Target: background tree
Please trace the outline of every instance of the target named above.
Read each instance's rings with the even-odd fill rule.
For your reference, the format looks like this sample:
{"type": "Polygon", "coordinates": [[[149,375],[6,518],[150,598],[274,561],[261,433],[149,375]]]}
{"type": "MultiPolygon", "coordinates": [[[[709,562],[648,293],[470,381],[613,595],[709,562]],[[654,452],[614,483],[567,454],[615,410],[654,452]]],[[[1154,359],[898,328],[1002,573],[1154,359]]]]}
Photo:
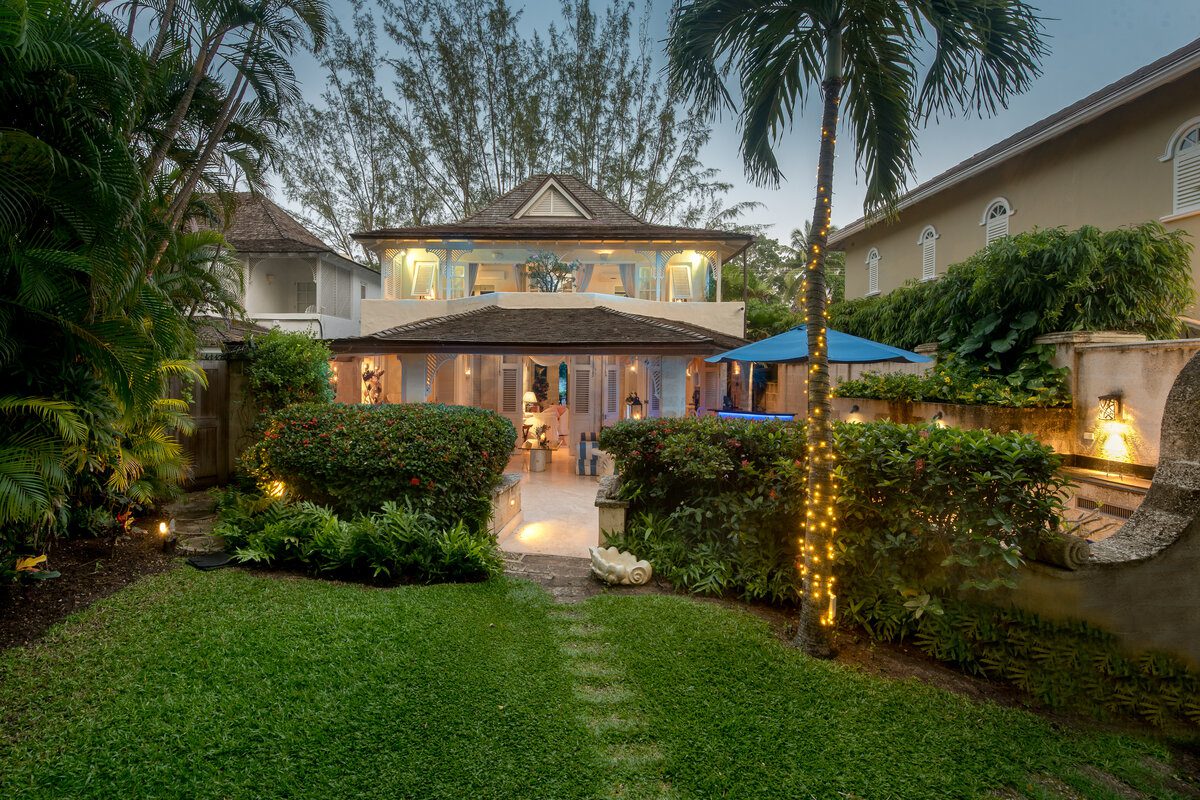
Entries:
{"type": "Polygon", "coordinates": [[[891,212],[912,172],[916,129],[932,115],[965,111],[990,114],[1033,83],[1046,50],[1041,37],[1043,25],[1032,7],[1021,0],[966,0],[954,3],[929,3],[916,0],[791,0],[683,0],[673,9],[668,46],[671,86],[690,95],[695,108],[710,115],[725,107],[737,115],[742,133],[741,148],[747,174],[755,182],[777,185],[782,175],[773,148],[811,94],[822,103],[815,206],[806,242],[805,316],[809,334],[808,418],[809,458],[801,611],[796,641],[813,655],[831,653],[829,632],[836,614],[833,563],[837,519],[834,511],[833,452],[825,330],[826,322],[825,252],[830,225],[834,154],[841,105],[845,104],[857,161],[866,174],[866,212],[891,212]],[[730,74],[738,76],[738,101],[724,83],[730,74]]]}
{"type": "Polygon", "coordinates": [[[283,177],[287,193],[313,227],[350,256],[364,257],[347,232],[400,224],[420,224],[457,219],[470,214],[531,175],[546,172],[572,172],[648,221],[725,228],[756,203],[725,204],[724,197],[731,187],[698,157],[711,135],[703,114],[680,112],[680,96],[664,88],[653,64],[654,47],[647,34],[652,4],[648,1],[639,19],[633,3],[615,0],[596,13],[588,3],[564,0],[557,20],[530,24],[504,0],[378,0],[378,6],[357,0],[351,30],[335,29],[322,61],[328,80],[320,105],[301,105],[290,117],[283,177]],[[378,18],[393,46],[390,54],[375,39],[378,18]],[[394,78],[389,92],[379,85],[389,71],[394,78]]]}

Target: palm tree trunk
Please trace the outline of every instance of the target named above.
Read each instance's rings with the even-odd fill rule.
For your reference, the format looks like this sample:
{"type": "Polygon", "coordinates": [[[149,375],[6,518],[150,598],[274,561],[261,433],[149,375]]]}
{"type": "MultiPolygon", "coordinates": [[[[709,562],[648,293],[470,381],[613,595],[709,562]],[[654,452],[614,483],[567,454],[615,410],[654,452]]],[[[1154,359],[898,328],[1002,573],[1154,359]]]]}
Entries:
{"type": "Polygon", "coordinates": [[[831,635],[836,601],[833,584],[833,537],[836,531],[835,492],[833,477],[834,457],[826,334],[825,251],[830,223],[833,173],[838,110],[843,82],[840,66],[840,42],[830,42],[830,61],[836,60],[822,84],[823,104],[821,140],[818,165],[816,202],[807,243],[807,264],[804,290],[809,359],[807,432],[808,454],[804,538],[802,549],[800,617],[794,642],[810,655],[824,658],[832,655],[831,635]]]}

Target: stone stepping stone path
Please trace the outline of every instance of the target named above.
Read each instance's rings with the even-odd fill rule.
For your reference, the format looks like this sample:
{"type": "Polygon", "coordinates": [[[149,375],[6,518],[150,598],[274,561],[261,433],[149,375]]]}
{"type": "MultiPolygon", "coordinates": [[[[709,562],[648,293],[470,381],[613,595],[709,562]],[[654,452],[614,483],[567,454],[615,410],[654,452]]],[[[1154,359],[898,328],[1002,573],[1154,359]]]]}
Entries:
{"type": "Polygon", "coordinates": [[[166,505],[162,511],[167,519],[174,518],[176,525],[175,533],[177,538],[176,550],[178,554],[187,556],[219,552],[223,550],[224,544],[222,538],[211,533],[216,520],[215,498],[207,491],[197,491],[186,494],[166,505]]]}
{"type": "Polygon", "coordinates": [[[619,670],[603,659],[605,649],[602,640],[605,630],[603,624],[592,618],[586,605],[559,605],[551,614],[558,624],[560,646],[568,671],[575,680],[575,694],[585,708],[585,724],[592,733],[605,763],[602,770],[605,777],[604,796],[611,798],[635,798],[649,800],[672,800],[677,796],[662,778],[663,756],[644,717],[641,699],[627,683],[619,670]]]}

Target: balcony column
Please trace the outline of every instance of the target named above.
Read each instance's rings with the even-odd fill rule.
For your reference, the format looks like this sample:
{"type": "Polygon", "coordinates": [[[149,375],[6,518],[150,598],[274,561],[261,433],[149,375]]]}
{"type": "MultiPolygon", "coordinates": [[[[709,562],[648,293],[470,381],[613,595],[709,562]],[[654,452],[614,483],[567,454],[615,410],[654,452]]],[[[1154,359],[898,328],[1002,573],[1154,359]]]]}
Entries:
{"type": "Polygon", "coordinates": [[[403,354],[399,357],[401,364],[401,403],[422,403],[427,401],[428,371],[428,360],[426,354],[403,354]]]}
{"type": "Polygon", "coordinates": [[[664,277],[665,270],[664,263],[664,254],[662,250],[654,250],[654,257],[655,300],[663,301],[664,277]]]}
{"type": "Polygon", "coordinates": [[[314,257],[312,267],[313,279],[315,286],[315,298],[314,303],[315,311],[319,316],[322,312],[322,305],[324,297],[323,282],[321,279],[321,257],[319,254],[314,257]]]}
{"type": "Polygon", "coordinates": [[[722,265],[723,261],[721,256],[718,252],[715,256],[715,277],[716,283],[715,298],[716,302],[722,302],[722,265]]]}

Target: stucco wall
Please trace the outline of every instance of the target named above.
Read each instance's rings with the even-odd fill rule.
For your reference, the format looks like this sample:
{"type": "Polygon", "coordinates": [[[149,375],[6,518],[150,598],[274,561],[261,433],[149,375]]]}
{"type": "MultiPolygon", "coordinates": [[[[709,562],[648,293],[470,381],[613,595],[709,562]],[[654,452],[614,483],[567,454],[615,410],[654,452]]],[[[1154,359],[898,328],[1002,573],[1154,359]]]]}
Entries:
{"type": "Polygon", "coordinates": [[[1083,570],[1072,572],[1034,564],[1023,570],[1019,584],[1011,596],[1014,603],[1049,617],[1085,620],[1116,633],[1129,648],[1168,651],[1200,667],[1200,501],[1200,384],[1200,355],[1193,356],[1174,382],[1164,407],[1159,467],[1146,498],[1130,520],[1113,536],[1091,547],[1091,558],[1083,570]]]}
{"type": "MultiPolygon", "coordinates": [[[[980,219],[991,200],[1004,196],[1011,204],[1010,233],[1018,233],[1040,227],[1095,225],[1105,229],[1172,216],[1173,163],[1159,161],[1171,136],[1182,123],[1200,115],[1200,97],[1194,76],[1167,85],[1106,115],[903,210],[897,223],[873,225],[835,245],[847,253],[846,297],[860,297],[867,293],[866,255],[873,246],[880,251],[879,289],[885,293],[921,275],[921,250],[917,238],[926,225],[934,225],[937,231],[936,274],[944,274],[949,265],[963,261],[986,244],[980,219]]],[[[1200,212],[1165,224],[1200,238],[1200,212]]],[[[1200,290],[1200,255],[1193,253],[1193,273],[1200,290]]],[[[1194,305],[1189,316],[1200,315],[1194,305]]]]}
{"type": "Polygon", "coordinates": [[[493,305],[508,308],[588,308],[602,306],[626,313],[660,319],[684,322],[739,337],[743,333],[744,302],[699,302],[677,303],[645,300],[593,293],[538,293],[502,292],[493,294],[449,300],[369,300],[362,303],[361,335],[368,335],[379,331],[429,318],[462,313],[493,305]]]}

